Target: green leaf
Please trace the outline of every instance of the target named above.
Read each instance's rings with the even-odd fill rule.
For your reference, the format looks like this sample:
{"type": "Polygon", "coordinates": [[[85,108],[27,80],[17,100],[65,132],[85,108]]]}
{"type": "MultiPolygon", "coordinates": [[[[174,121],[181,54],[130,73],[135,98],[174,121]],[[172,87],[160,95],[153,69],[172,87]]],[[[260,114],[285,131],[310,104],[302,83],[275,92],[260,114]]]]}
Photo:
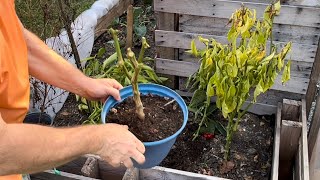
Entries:
{"type": "Polygon", "coordinates": [[[290,81],[290,74],[291,60],[289,60],[286,65],[283,72],[282,79],[282,83],[284,83],[288,81],[289,79],[290,81]]]}
{"type": "Polygon", "coordinates": [[[253,102],[256,102],[256,98],[263,92],[263,89],[261,85],[262,80],[261,79],[259,83],[256,87],[254,93],[254,98],[253,102]]]}
{"type": "Polygon", "coordinates": [[[116,52],[110,56],[103,62],[102,69],[106,69],[106,66],[107,68],[110,64],[114,63],[117,59],[117,53],[116,52]]]}
{"type": "Polygon", "coordinates": [[[215,127],[219,132],[221,134],[224,136],[227,136],[227,132],[225,128],[221,123],[217,121],[213,121],[215,125],[215,127]]]}
{"type": "Polygon", "coordinates": [[[105,48],[101,48],[98,50],[97,57],[100,58],[105,54],[106,50],[105,48]]]}
{"type": "Polygon", "coordinates": [[[134,27],[134,31],[135,33],[138,37],[142,37],[146,35],[147,29],[145,25],[137,25],[135,26],[134,27]]]}
{"type": "Polygon", "coordinates": [[[198,89],[194,92],[194,93],[189,105],[191,107],[197,107],[201,104],[203,104],[206,99],[206,92],[204,90],[198,89]]]}

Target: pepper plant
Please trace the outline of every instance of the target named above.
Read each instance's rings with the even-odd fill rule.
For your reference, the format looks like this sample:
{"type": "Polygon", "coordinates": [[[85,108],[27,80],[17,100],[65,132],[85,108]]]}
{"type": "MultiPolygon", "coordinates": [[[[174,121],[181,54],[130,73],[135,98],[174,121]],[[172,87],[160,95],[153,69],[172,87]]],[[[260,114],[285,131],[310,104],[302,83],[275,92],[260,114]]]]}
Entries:
{"type": "MultiPolygon", "coordinates": [[[[131,84],[144,83],[155,83],[162,84],[167,78],[157,76],[153,68],[147,65],[147,61],[154,61],[150,58],[145,56],[145,51],[149,46],[145,38],[142,36],[142,44],[139,55],[138,60],[136,60],[135,55],[130,48],[127,53],[127,58],[122,58],[122,53],[117,34],[119,33],[115,30],[111,29],[109,31],[113,38],[116,52],[102,62],[101,59],[106,51],[104,48],[99,49],[98,53],[94,56],[86,59],[87,63],[86,67],[84,69],[84,73],[88,76],[96,78],[112,78],[117,80],[121,85],[126,86],[131,84]]],[[[79,109],[87,112],[90,114],[87,121],[83,122],[86,123],[95,124],[100,122],[100,115],[103,103],[95,101],[89,101],[84,98],[76,97],[80,100],[79,109]]],[[[142,113],[139,113],[139,118],[143,118],[142,113]]],[[[137,89],[137,86],[133,85],[133,89],[137,89]]],[[[136,109],[143,109],[143,106],[140,107],[136,109]]]]}
{"type": "Polygon", "coordinates": [[[229,22],[231,27],[228,33],[228,40],[229,44],[224,45],[213,39],[206,39],[199,36],[199,41],[205,44],[205,48],[199,51],[195,44],[195,39],[191,43],[191,48],[190,52],[195,56],[201,58],[201,64],[197,72],[189,78],[189,84],[196,89],[190,105],[193,106],[201,92],[205,92],[206,96],[203,111],[203,117],[198,130],[195,134],[195,138],[199,133],[200,127],[205,123],[207,114],[210,106],[211,97],[216,96],[216,105],[222,112],[224,118],[228,119],[227,132],[224,157],[226,161],[229,158],[230,146],[234,132],[236,132],[240,120],[252,104],[256,102],[257,97],[272,87],[279,73],[282,71],[282,84],[290,79],[290,61],[285,65],[284,59],[291,48],[291,42],[286,43],[281,50],[272,43],[272,28],[274,17],[280,13],[280,1],[268,6],[265,10],[262,20],[257,19],[255,10],[251,10],[243,6],[232,14],[229,22]],[[254,89],[253,96],[253,100],[247,105],[243,107],[246,100],[250,97],[250,89],[254,89]],[[269,53],[267,53],[268,44],[270,45],[269,49],[269,53]]]}

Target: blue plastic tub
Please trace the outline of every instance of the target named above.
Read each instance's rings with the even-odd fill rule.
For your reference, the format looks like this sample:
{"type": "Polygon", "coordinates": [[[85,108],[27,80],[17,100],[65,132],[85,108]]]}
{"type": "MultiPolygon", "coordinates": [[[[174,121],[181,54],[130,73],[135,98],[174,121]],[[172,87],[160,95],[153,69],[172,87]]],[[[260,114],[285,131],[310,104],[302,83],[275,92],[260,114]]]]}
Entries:
{"type": "MultiPolygon", "coordinates": [[[[145,163],[141,165],[134,162],[134,166],[141,169],[151,168],[155,166],[159,165],[169,152],[172,146],[175,142],[177,137],[182,131],[185,127],[188,119],[188,109],[184,101],[181,96],[174,91],[164,86],[159,85],[155,84],[139,84],[139,90],[141,94],[153,94],[158,95],[164,97],[174,98],[179,105],[183,113],[184,119],[183,124],[179,130],[174,134],[164,139],[158,141],[150,142],[144,142],[146,150],[145,155],[144,153],[146,159],[145,163]]],[[[116,101],[113,97],[109,97],[104,104],[103,109],[101,115],[102,123],[106,123],[106,116],[110,109],[120,103],[116,101]]],[[[123,100],[128,97],[133,96],[132,86],[128,86],[120,90],[121,99],[123,100]]]]}

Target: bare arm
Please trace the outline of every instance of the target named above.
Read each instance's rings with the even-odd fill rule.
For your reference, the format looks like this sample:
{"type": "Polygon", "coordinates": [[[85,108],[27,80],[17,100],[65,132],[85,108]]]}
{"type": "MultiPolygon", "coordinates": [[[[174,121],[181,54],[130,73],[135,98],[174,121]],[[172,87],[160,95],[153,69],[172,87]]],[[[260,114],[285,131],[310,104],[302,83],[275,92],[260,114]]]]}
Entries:
{"type": "Polygon", "coordinates": [[[136,137],[127,130],[127,127],[113,124],[92,126],[86,126],[73,128],[61,129],[36,125],[22,124],[5,124],[0,114],[0,176],[3,175],[23,173],[31,173],[49,169],[65,163],[72,160],[81,155],[87,154],[89,153],[98,155],[114,166],[119,166],[121,160],[128,167],[133,166],[130,157],[132,157],[141,163],[144,162],[144,146],[136,137]]]}
{"type": "Polygon", "coordinates": [[[30,32],[26,29],[24,29],[24,34],[26,41],[28,49],[29,73],[33,76],[43,81],[55,86],[66,90],[87,98],[94,100],[98,100],[105,99],[109,95],[113,95],[116,99],[120,100],[119,89],[123,88],[118,82],[112,79],[100,79],[98,80],[87,77],[79,70],[50,48],[41,40],[37,36],[30,32]]]}

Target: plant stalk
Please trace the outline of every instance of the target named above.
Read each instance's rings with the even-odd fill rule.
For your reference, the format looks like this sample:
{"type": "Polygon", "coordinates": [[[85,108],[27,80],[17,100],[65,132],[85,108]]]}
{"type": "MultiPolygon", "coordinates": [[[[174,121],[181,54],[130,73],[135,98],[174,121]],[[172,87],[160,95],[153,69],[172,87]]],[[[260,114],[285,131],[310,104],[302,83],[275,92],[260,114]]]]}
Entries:
{"type": "Polygon", "coordinates": [[[117,35],[118,32],[115,30],[111,28],[109,31],[111,34],[114,40],[115,47],[117,54],[118,60],[118,64],[122,69],[128,78],[130,79],[132,78],[127,69],[124,63],[124,62],[121,51],[119,41],[117,35]]]}
{"type": "Polygon", "coordinates": [[[70,23],[71,23],[67,15],[64,10],[62,3],[62,0],[58,0],[59,8],[60,6],[60,11],[62,18],[64,22],[64,23],[68,36],[71,46],[75,61],[78,69],[82,70],[81,61],[77,47],[74,39],[73,36],[71,29],[70,23]]]}
{"type": "Polygon", "coordinates": [[[138,63],[142,63],[144,57],[145,51],[145,49],[150,47],[148,43],[147,42],[145,37],[142,37],[142,46],[139,54],[138,63]]]}
{"type": "Polygon", "coordinates": [[[127,50],[127,56],[134,66],[135,70],[134,69],[134,74],[131,79],[131,83],[133,88],[133,94],[134,100],[136,107],[136,113],[138,117],[140,120],[144,120],[145,118],[145,114],[143,110],[144,108],[141,100],[140,93],[138,86],[138,77],[142,67],[137,61],[133,52],[129,47],[127,50]]]}

